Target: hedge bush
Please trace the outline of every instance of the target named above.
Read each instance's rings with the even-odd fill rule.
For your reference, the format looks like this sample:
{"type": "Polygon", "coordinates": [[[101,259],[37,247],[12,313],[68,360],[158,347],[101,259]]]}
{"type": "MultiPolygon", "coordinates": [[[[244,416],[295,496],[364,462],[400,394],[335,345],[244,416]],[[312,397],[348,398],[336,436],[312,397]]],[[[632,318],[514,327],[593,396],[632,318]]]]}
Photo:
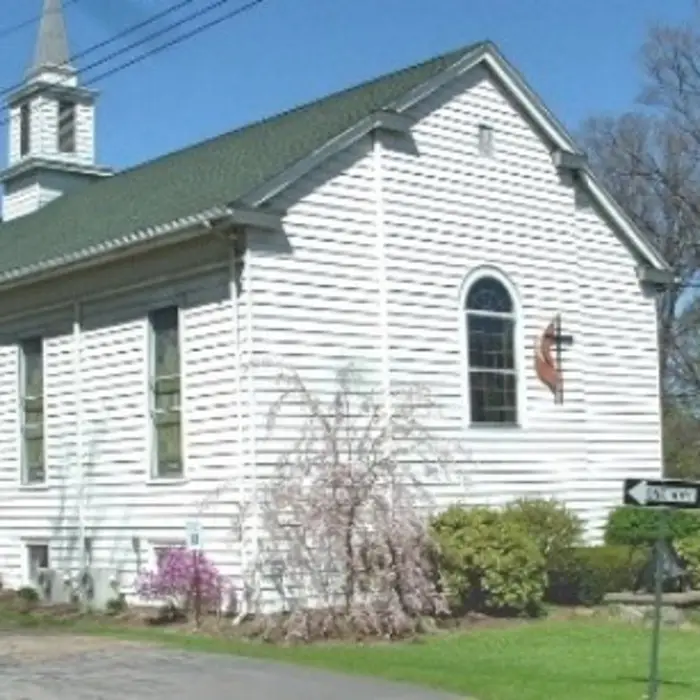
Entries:
{"type": "Polygon", "coordinates": [[[432,520],[431,527],[432,533],[438,547],[441,576],[454,612],[479,611],[494,614],[536,614],[540,609],[546,584],[545,561],[535,542],[520,525],[501,511],[482,507],[466,508],[454,505],[432,520]]]}
{"type": "Polygon", "coordinates": [[[674,542],[676,550],[683,559],[688,571],[689,581],[693,589],[700,589],[700,535],[693,535],[680,539],[674,542]]]}
{"type": "Polygon", "coordinates": [[[568,556],[563,559],[559,567],[548,573],[547,602],[569,605],[596,605],[602,602],[605,594],[610,593],[635,590],[647,559],[647,551],[626,545],[603,545],[599,546],[573,548],[568,556]]]}
{"type": "MultiPolygon", "coordinates": [[[[660,519],[662,514],[658,510],[631,506],[621,506],[610,512],[606,525],[604,537],[606,544],[615,545],[626,545],[636,547],[653,545],[658,535],[662,524],[660,519]]],[[[666,524],[666,539],[676,541],[700,534],[700,515],[689,511],[678,510],[668,512],[666,524]]]]}
{"type": "Polygon", "coordinates": [[[580,518],[563,504],[555,499],[529,499],[525,498],[514,501],[505,508],[504,514],[507,519],[522,527],[535,542],[545,561],[547,570],[553,569],[566,557],[573,547],[581,545],[583,534],[583,524],[580,518]]]}

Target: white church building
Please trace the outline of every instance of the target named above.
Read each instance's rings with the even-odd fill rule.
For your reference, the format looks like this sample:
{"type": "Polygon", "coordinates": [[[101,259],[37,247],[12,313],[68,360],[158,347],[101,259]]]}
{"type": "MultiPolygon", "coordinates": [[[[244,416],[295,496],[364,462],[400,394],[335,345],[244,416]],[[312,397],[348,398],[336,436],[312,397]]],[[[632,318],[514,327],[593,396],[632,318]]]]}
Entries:
{"type": "MultiPolygon", "coordinates": [[[[9,97],[10,129],[0,234],[0,575],[6,587],[28,583],[38,567],[76,571],[84,557],[96,569],[111,571],[127,589],[138,570],[152,562],[158,548],[184,542],[186,522],[198,521],[206,552],[232,581],[240,583],[243,562],[255,559],[258,540],[235,535],[236,504],[270,473],[287,443],[266,432],[265,417],[278,392],[269,369],[256,362],[274,355],[321,388],[350,360],[374,377],[389,399],[394,387],[426,382],[439,400],[442,418],[436,434],[469,446],[454,474],[427,484],[440,506],[456,502],[495,504],[528,494],[561,497],[584,518],[595,540],[610,508],[621,503],[624,477],[661,475],[662,455],[655,293],[673,278],[665,261],[596,179],[568,133],[490,41],[471,45],[118,173],[95,163],[95,93],[82,87],[70,56],[59,0],[46,0],[34,60],[22,88],[9,97]]],[[[240,531],[257,533],[256,524],[245,520],[240,531]]]]}

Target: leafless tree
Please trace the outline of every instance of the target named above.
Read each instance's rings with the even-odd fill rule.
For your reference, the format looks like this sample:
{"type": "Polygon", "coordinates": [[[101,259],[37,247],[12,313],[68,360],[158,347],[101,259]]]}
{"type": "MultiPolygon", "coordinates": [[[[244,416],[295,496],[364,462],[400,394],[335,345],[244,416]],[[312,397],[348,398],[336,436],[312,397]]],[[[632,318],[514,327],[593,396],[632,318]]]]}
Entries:
{"type": "Polygon", "coordinates": [[[282,370],[280,396],[270,408],[268,425],[271,435],[283,414],[298,416],[297,436],[281,461],[266,493],[263,518],[268,541],[276,545],[279,566],[287,589],[291,589],[291,614],[280,619],[282,637],[303,639],[336,634],[399,636],[414,631],[422,616],[436,616],[448,611],[437,578],[433,546],[428,534],[426,516],[432,501],[423,485],[428,471],[458,471],[461,448],[431,434],[431,415],[434,419],[436,406],[426,391],[413,386],[392,394],[389,408],[383,394],[364,388],[353,369],[340,372],[335,389],[324,397],[312,391],[297,371],[282,370]]]}
{"type": "Polygon", "coordinates": [[[621,116],[593,118],[584,125],[582,137],[592,165],[619,202],[649,235],[681,280],[681,284],[671,288],[658,300],[660,359],[666,397],[671,401],[677,394],[700,393],[700,368],[693,357],[687,355],[688,328],[681,328],[678,314],[688,298],[688,291],[697,284],[697,275],[700,259],[700,24],[696,21],[679,27],[657,26],[651,30],[642,48],[643,84],[635,110],[621,116]]]}

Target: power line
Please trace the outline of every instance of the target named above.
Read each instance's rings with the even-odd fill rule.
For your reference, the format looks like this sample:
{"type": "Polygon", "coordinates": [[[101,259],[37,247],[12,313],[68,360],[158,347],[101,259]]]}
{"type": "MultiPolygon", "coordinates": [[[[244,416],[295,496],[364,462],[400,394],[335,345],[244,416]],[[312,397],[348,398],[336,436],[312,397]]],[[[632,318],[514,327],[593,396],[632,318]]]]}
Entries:
{"type": "MultiPolygon", "coordinates": [[[[41,14],[39,14],[10,26],[0,29],[0,40],[36,23],[41,19],[41,14]]],[[[64,8],[76,3],[79,0],[65,0],[63,4],[64,8]]]]}
{"type": "MultiPolygon", "coordinates": [[[[150,57],[179,44],[220,24],[237,16],[244,14],[262,4],[266,0],[253,0],[232,10],[213,20],[200,25],[194,29],[184,33],[137,56],[125,62],[103,72],[83,82],[83,86],[89,86],[143,61],[150,57]]],[[[104,63],[147,41],[206,14],[226,4],[232,0],[217,0],[206,7],[163,29],[153,33],[149,36],[111,54],[107,57],[94,62],[83,70],[88,70],[104,63]]],[[[0,126],[7,125],[10,120],[8,116],[0,120],[0,126]]],[[[39,91],[39,95],[51,87],[39,91]]],[[[5,107],[5,112],[9,108],[5,107]]]]}
{"type": "MultiPolygon", "coordinates": [[[[110,69],[87,81],[84,85],[89,85],[93,84],[140,62],[167,49],[179,44],[195,36],[237,16],[244,14],[266,1],[264,0],[251,0],[251,1],[217,18],[199,26],[198,27],[156,47],[112,69],[110,69]]],[[[220,5],[231,1],[229,0],[220,0],[214,5],[220,5]]]]}
{"type": "MultiPolygon", "coordinates": [[[[173,6],[161,11],[138,23],[130,26],[105,40],[90,46],[83,50],[71,56],[65,63],[60,65],[59,68],[63,68],[80,59],[95,52],[144,27],[172,13],[193,2],[193,0],[180,0],[182,1],[173,6]]],[[[15,91],[24,86],[25,82],[21,81],[0,91],[0,96],[5,96],[15,91]]],[[[119,54],[119,52],[112,52],[114,53],[97,62],[88,66],[82,70],[87,70],[94,66],[99,65],[109,60],[119,54]]],[[[123,49],[124,53],[141,43],[135,43],[123,49]]],[[[149,41],[150,35],[141,42],[149,41]]],[[[78,0],[71,0],[74,2],[78,0]]]]}

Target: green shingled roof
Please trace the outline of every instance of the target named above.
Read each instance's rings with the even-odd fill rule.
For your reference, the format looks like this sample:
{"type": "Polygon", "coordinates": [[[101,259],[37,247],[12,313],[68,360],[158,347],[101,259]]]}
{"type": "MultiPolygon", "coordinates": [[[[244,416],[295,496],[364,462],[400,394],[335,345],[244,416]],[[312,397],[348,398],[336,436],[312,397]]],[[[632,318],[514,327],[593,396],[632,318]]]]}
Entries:
{"type": "Polygon", "coordinates": [[[117,239],[130,233],[233,202],[309,155],[334,137],[438,74],[480,45],[476,44],[372,81],[176,152],[87,185],[75,192],[61,196],[36,212],[0,225],[0,275],[33,265],[76,253],[86,248],[117,239]]]}

